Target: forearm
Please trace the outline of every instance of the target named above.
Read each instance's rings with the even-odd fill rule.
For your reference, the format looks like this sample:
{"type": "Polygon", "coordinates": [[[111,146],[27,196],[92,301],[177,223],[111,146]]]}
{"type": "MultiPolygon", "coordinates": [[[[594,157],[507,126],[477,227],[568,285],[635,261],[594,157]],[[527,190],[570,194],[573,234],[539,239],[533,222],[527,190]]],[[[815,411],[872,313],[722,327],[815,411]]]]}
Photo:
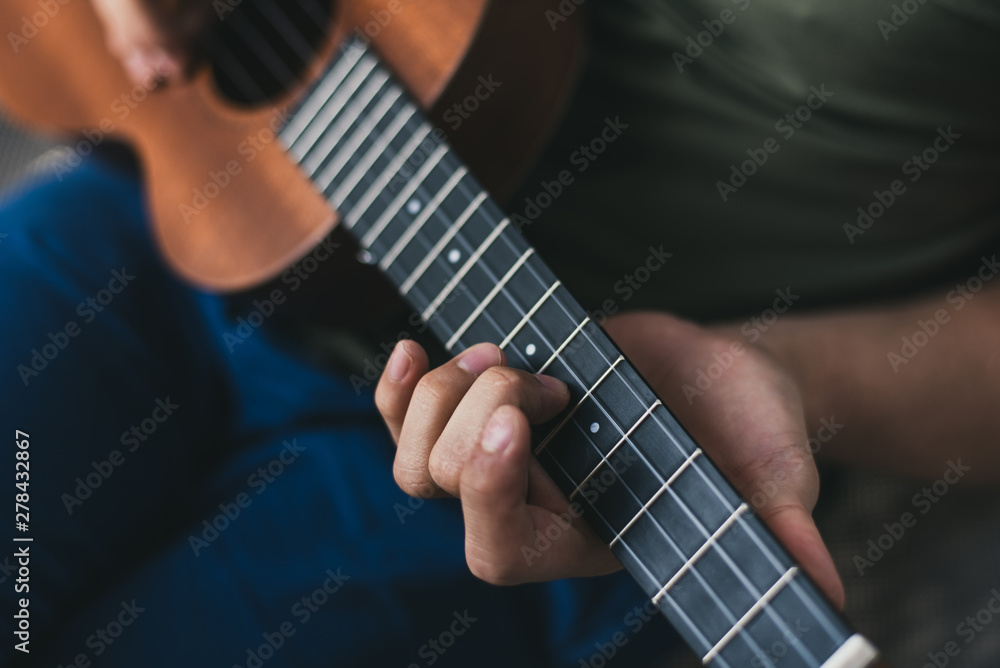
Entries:
{"type": "Polygon", "coordinates": [[[973,468],[966,477],[982,480],[1000,479],[1000,404],[1000,284],[989,283],[978,293],[945,289],[928,297],[895,307],[833,312],[824,315],[782,316],[757,343],[784,363],[798,381],[803,394],[809,428],[818,457],[928,478],[940,477],[951,459],[973,468]],[[821,420],[839,425],[834,436],[821,420]]]}

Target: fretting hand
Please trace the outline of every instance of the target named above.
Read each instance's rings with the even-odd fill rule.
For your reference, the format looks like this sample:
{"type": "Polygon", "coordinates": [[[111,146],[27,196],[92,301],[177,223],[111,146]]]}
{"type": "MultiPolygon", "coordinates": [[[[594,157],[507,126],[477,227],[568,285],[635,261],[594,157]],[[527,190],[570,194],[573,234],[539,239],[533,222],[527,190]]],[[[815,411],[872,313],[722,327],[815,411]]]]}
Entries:
{"type": "MultiPolygon", "coordinates": [[[[376,401],[398,447],[393,471],[402,489],[413,496],[453,495],[461,499],[466,522],[466,557],[473,574],[496,585],[607,573],[621,567],[608,548],[582,520],[566,523],[571,505],[530,453],[530,425],[548,420],[564,408],[570,396],[561,382],[508,368],[500,350],[491,344],[479,344],[437,369],[429,370],[426,353],[415,342],[405,340],[398,345],[377,388],[376,401]],[[537,532],[543,534],[559,535],[548,549],[527,559],[522,547],[535,547],[537,532]]],[[[752,348],[733,356],[731,340],[664,314],[637,313],[611,319],[606,326],[610,334],[733,483],[750,500],[761,517],[837,605],[843,605],[843,589],[830,556],[810,515],[818,494],[818,474],[809,450],[801,397],[792,377],[773,360],[752,348]],[[694,384],[697,373],[728,353],[732,362],[709,390],[689,402],[682,387],[694,384]]]]}

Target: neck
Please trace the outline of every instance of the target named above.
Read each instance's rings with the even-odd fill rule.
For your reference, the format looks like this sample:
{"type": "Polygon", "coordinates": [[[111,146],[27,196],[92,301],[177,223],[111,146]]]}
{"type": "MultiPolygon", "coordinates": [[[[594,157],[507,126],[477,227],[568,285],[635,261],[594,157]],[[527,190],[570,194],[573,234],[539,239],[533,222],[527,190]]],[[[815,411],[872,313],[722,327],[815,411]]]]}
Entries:
{"type": "MultiPolygon", "coordinates": [[[[535,452],[540,462],[607,543],[650,598],[706,664],[722,666],[774,665],[770,650],[778,641],[788,645],[782,666],[866,666],[875,650],[852,632],[599,327],[585,312],[517,231],[378,60],[358,42],[350,42],[311,90],[281,135],[289,151],[341,216],[369,260],[379,266],[452,354],[480,341],[492,341],[504,349],[511,366],[560,378],[570,387],[573,398],[567,412],[537,430],[535,452]]],[[[524,546],[529,561],[534,548],[524,546]]]]}

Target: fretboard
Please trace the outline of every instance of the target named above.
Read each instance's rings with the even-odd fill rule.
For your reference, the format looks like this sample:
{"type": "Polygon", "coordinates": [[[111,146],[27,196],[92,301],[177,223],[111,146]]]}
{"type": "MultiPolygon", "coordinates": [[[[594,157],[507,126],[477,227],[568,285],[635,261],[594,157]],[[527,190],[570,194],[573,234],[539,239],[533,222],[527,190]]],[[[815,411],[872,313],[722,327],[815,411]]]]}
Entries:
{"type": "Polygon", "coordinates": [[[569,498],[583,508],[588,521],[704,663],[715,666],[858,667],[869,665],[875,654],[869,643],[851,630],[602,330],[587,314],[469,172],[373,52],[357,41],[348,43],[308,93],[282,133],[285,147],[341,216],[371,262],[377,264],[452,354],[484,340],[499,344],[513,367],[558,377],[572,389],[571,407],[536,436],[535,455],[569,498]]]}

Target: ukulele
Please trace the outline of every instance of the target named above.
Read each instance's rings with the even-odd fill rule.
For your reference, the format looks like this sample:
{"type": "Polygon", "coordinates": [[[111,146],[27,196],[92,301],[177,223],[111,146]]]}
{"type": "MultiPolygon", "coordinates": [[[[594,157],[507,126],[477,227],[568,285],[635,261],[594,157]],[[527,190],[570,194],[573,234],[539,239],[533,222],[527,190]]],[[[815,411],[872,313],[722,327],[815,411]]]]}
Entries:
{"type": "Polygon", "coordinates": [[[0,52],[0,98],[11,113],[53,130],[83,132],[73,148],[78,155],[111,138],[134,144],[146,171],[155,235],[162,254],[177,273],[201,287],[219,291],[246,290],[272,279],[338,230],[355,238],[365,264],[379,268],[452,355],[482,340],[498,344],[514,367],[561,378],[573,395],[566,412],[536,432],[533,453],[704,664],[715,667],[756,666],[862,668],[877,661],[876,649],[844,621],[623,355],[534,251],[489,193],[508,194],[553,126],[571,90],[582,44],[572,2],[528,0],[343,1],[334,16],[319,0],[215,0],[222,30],[204,45],[212,67],[202,69],[191,84],[155,92],[128,85],[117,64],[104,50],[99,27],[86,1],[65,3],[32,32],[27,26],[40,5],[26,0],[8,0],[0,6],[0,26],[22,38],[0,52]],[[441,131],[472,92],[492,86],[489,106],[464,116],[450,137],[441,131]]]}

